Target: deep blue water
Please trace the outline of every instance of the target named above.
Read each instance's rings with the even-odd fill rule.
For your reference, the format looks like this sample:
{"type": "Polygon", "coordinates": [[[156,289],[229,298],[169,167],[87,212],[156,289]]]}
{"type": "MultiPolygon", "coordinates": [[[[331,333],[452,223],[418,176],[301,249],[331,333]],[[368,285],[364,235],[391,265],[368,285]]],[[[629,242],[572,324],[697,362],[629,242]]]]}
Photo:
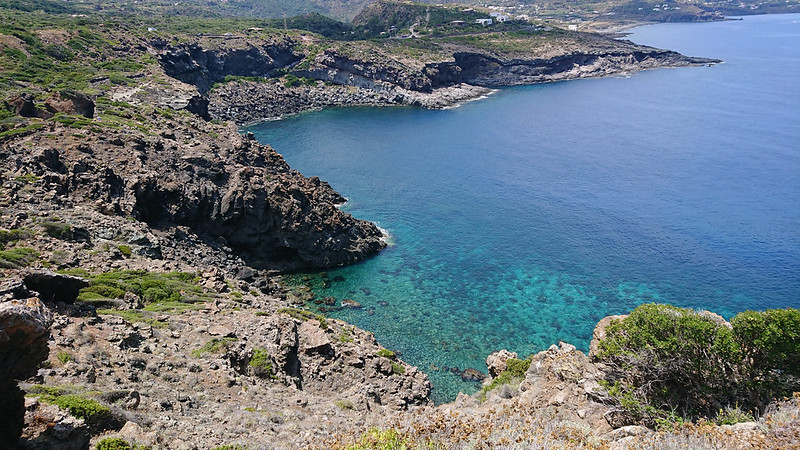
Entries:
{"type": "Polygon", "coordinates": [[[503,347],[525,356],[563,340],[586,350],[596,321],[609,314],[624,313],[643,302],[666,302],[685,307],[710,309],[729,317],[742,310],[800,306],[800,15],[750,16],[741,21],[700,24],[664,24],[635,29],[630,40],[692,55],[724,59],[726,63],[710,67],[653,70],[622,77],[573,81],[500,90],[488,98],[443,112],[408,108],[351,108],[308,113],[251,127],[259,140],[278,149],[292,166],[308,176],[318,175],[351,200],[344,207],[357,217],[372,220],[390,232],[393,246],[362,264],[328,272],[345,279],[323,288],[318,274],[312,278],[318,295],[355,299],[365,308],[328,313],[375,332],[379,341],[431,375],[436,402],[452,399],[459,390],[471,392],[475,387],[446,370],[451,367],[485,369],[485,356],[503,347]]]}

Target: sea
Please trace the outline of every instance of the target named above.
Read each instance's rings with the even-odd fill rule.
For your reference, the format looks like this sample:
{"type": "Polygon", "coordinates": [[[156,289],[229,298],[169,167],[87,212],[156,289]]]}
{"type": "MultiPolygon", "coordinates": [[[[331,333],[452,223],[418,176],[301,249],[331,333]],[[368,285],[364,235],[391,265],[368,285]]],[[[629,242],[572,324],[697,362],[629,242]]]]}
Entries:
{"type": "Polygon", "coordinates": [[[363,308],[331,310],[325,313],[373,332],[380,343],[430,375],[435,403],[451,401],[459,392],[474,393],[480,385],[462,380],[459,372],[470,367],[486,372],[485,359],[491,352],[505,348],[523,357],[564,341],[587,351],[595,324],[606,315],[626,313],[641,303],[657,302],[713,311],[729,318],[742,311],[800,306],[800,14],[751,16],[713,23],[659,24],[631,29],[628,40],[693,56],[723,59],[724,63],[711,66],[653,70],[615,76],[500,89],[484,99],[442,111],[402,107],[325,109],[249,126],[260,142],[273,146],[295,168],[307,176],[319,176],[349,199],[342,208],[359,218],[373,221],[388,232],[391,246],[373,258],[353,266],[293,277],[310,284],[317,295],[356,300],[363,308]]]}

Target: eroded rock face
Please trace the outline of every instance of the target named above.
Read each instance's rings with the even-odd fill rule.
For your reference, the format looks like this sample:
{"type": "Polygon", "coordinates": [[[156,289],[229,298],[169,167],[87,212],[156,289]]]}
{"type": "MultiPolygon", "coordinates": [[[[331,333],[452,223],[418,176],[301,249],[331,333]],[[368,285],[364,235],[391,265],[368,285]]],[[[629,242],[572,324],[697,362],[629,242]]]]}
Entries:
{"type": "MultiPolygon", "coordinates": [[[[13,201],[39,204],[42,198],[52,199],[53,206],[60,208],[65,203],[91,205],[102,214],[133,217],[160,231],[183,225],[211,242],[221,242],[237,252],[250,266],[260,269],[291,269],[338,266],[362,260],[385,247],[380,230],[372,223],[358,220],[335,207],[345,199],[317,177],[307,178],[289,168],[283,158],[270,147],[259,144],[252,135],[241,136],[233,126],[223,127],[192,118],[191,123],[164,121],[163,128],[150,135],[105,131],[101,135],[72,140],[68,137],[45,142],[32,137],[11,142],[2,156],[9,170],[41,177],[41,181],[13,201]],[[226,138],[211,137],[221,134],[226,138]]],[[[154,259],[160,259],[161,252],[151,239],[151,245],[144,245],[154,259]]]]}
{"type": "Polygon", "coordinates": [[[589,357],[594,360],[596,360],[599,349],[599,344],[606,336],[606,328],[614,321],[622,320],[628,316],[626,315],[614,315],[605,317],[598,322],[594,328],[593,335],[590,345],[589,357]]]}
{"type": "Polygon", "coordinates": [[[507,361],[510,359],[518,359],[518,354],[515,352],[510,352],[504,349],[502,350],[496,351],[489,355],[486,360],[486,363],[489,373],[492,377],[496,377],[506,370],[507,366],[507,361]]]}
{"type": "Polygon", "coordinates": [[[607,396],[598,382],[603,378],[602,367],[591,362],[588,357],[570,344],[560,343],[560,347],[553,345],[547,350],[534,355],[524,381],[519,386],[521,403],[534,407],[543,414],[549,414],[556,419],[588,424],[596,434],[601,434],[612,429],[605,417],[610,408],[601,402],[607,396]]]}
{"type": "Polygon", "coordinates": [[[17,299],[0,303],[0,380],[18,380],[27,378],[35,374],[40,362],[46,359],[49,351],[47,341],[49,334],[49,327],[53,321],[51,311],[36,297],[26,299],[17,299]]]}
{"type": "Polygon", "coordinates": [[[88,280],[74,276],[56,273],[52,271],[44,269],[32,269],[26,271],[22,274],[24,278],[24,284],[29,288],[39,293],[39,297],[44,300],[50,302],[60,302],[71,303],[75,301],[81,289],[89,285],[88,280]]]}
{"type": "MultiPolygon", "coordinates": [[[[4,399],[0,412],[0,448],[14,448],[23,428],[25,409],[23,392],[17,387],[17,381],[33,376],[36,372],[40,363],[46,359],[49,352],[47,341],[49,334],[49,328],[53,319],[50,310],[36,297],[18,298],[0,302],[0,398],[4,399]]],[[[24,295],[28,292],[13,288],[12,292],[24,295]]]]}
{"type": "Polygon", "coordinates": [[[290,40],[267,43],[254,44],[243,39],[227,38],[223,41],[210,42],[203,40],[169,48],[158,57],[167,74],[184,82],[195,85],[201,93],[207,92],[214,83],[223,80],[227,75],[268,77],[277,69],[301,60],[302,56],[293,52],[294,42],[290,40]]]}
{"type": "Polygon", "coordinates": [[[82,93],[70,90],[63,90],[52,95],[45,101],[45,106],[48,111],[53,114],[59,113],[76,114],[89,118],[94,117],[95,104],[93,100],[86,95],[82,93]]]}
{"type": "Polygon", "coordinates": [[[52,113],[37,108],[35,102],[35,97],[29,93],[24,93],[10,97],[6,102],[6,108],[23,117],[29,117],[48,118],[52,117],[52,113]]]}

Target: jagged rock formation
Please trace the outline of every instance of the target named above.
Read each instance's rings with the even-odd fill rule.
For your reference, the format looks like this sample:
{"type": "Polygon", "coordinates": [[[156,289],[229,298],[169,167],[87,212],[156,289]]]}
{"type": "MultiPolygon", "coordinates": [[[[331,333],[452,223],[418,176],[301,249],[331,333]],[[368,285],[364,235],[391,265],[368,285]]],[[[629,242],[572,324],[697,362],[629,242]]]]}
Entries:
{"type": "Polygon", "coordinates": [[[40,363],[47,358],[49,350],[47,342],[50,325],[53,319],[50,310],[42,304],[38,298],[30,296],[35,292],[30,292],[18,278],[5,278],[0,287],[0,398],[4,399],[0,412],[0,448],[14,448],[23,428],[25,409],[23,393],[17,385],[17,381],[27,379],[36,373],[40,363]]]}
{"type": "MultiPolygon", "coordinates": [[[[8,143],[0,151],[4,172],[39,177],[41,182],[16,185],[5,194],[8,202],[34,205],[50,203],[57,208],[75,204],[91,205],[96,214],[134,217],[157,230],[173,230],[177,226],[184,226],[204,239],[232,248],[253,267],[267,269],[295,269],[303,267],[329,267],[355,262],[383,249],[382,234],[374,224],[358,220],[335,208],[345,199],[316,177],[307,178],[289,168],[281,156],[272,149],[256,142],[251,135],[242,136],[232,127],[218,126],[195,118],[186,123],[153,116],[153,123],[162,122],[151,134],[117,132],[87,133],[78,139],[66,133],[56,133],[60,138],[44,140],[39,136],[31,136],[8,143]],[[227,137],[223,140],[208,137],[221,134],[227,137]]],[[[154,260],[162,257],[158,246],[146,245],[154,260]]],[[[98,238],[98,229],[89,232],[89,241],[98,238]]],[[[146,243],[147,238],[133,239],[137,245],[146,243]]]]}
{"type": "Polygon", "coordinates": [[[207,92],[214,83],[221,81],[228,75],[269,77],[278,69],[300,61],[303,56],[294,52],[295,42],[287,39],[275,42],[260,43],[246,39],[222,37],[224,38],[202,38],[197,42],[183,44],[168,48],[159,58],[166,73],[171,77],[196,86],[201,93],[207,92]]]}
{"type": "Polygon", "coordinates": [[[570,79],[603,76],[624,72],[663,67],[675,67],[708,64],[715,61],[703,58],[689,58],[676,52],[645,47],[641,49],[632,49],[585,52],[580,51],[550,58],[536,59],[514,59],[506,60],[488,55],[468,52],[454,54],[455,62],[436,65],[437,71],[451,74],[445,79],[482,86],[504,86],[556,81],[570,79]]]}

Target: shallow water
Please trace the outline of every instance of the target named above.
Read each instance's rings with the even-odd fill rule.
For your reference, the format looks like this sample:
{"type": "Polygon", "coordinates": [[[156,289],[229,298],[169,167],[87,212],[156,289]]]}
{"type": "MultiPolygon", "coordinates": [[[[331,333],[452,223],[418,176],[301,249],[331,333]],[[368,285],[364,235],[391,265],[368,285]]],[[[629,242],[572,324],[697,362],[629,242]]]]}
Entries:
{"type": "Polygon", "coordinates": [[[626,312],[642,302],[668,302],[679,306],[710,309],[728,317],[742,310],[800,306],[800,27],[800,15],[750,16],[741,21],[701,24],[664,24],[635,29],[630,40],[692,55],[724,59],[726,63],[711,67],[654,70],[627,76],[503,89],[486,99],[445,111],[398,108],[331,109],[249,127],[260,141],[274,146],[292,166],[308,176],[318,175],[351,200],[343,207],[357,217],[375,221],[391,233],[393,246],[366,262],[310,278],[318,295],[357,300],[364,308],[327,313],[374,332],[381,343],[431,375],[436,402],[451,400],[459,391],[472,392],[478,385],[461,381],[450,367],[485,369],[487,354],[503,347],[527,356],[563,339],[586,351],[594,324],[605,315],[626,312]]]}

